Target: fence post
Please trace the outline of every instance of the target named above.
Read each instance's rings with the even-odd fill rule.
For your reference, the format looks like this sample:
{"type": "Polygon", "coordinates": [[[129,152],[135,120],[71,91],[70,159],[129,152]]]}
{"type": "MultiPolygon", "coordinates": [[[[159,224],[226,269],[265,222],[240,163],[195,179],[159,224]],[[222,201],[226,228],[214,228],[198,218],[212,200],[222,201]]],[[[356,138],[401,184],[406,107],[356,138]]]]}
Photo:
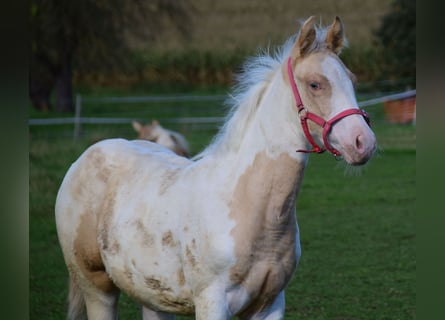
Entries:
{"type": "Polygon", "coordinates": [[[74,133],[73,140],[75,141],[80,137],[81,131],[81,96],[80,94],[76,94],[75,109],[74,128],[74,133]]]}

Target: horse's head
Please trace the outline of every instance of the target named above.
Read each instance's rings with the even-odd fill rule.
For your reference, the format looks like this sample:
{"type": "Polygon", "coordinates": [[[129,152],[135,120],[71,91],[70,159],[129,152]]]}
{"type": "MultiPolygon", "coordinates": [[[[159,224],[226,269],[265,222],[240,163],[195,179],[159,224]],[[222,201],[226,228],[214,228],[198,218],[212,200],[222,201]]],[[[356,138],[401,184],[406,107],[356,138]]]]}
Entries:
{"type": "Polygon", "coordinates": [[[156,142],[161,134],[163,129],[157,120],[153,120],[151,124],[144,125],[136,121],[131,122],[134,129],[138,134],[138,139],[143,139],[148,140],[154,142],[156,142]]]}
{"type": "Polygon", "coordinates": [[[367,115],[358,108],[353,85],[355,77],[342,62],[338,56],[343,46],[346,42],[343,25],[339,17],[336,17],[333,24],[325,30],[319,30],[314,24],[314,17],[311,17],[304,23],[292,48],[290,56],[283,68],[284,76],[292,88],[297,102],[298,110],[303,130],[308,140],[314,146],[312,151],[321,152],[326,149],[337,156],[342,155],[349,164],[359,165],[368,161],[376,149],[376,139],[367,122],[367,115]],[[307,129],[303,128],[307,125],[307,129]]]}

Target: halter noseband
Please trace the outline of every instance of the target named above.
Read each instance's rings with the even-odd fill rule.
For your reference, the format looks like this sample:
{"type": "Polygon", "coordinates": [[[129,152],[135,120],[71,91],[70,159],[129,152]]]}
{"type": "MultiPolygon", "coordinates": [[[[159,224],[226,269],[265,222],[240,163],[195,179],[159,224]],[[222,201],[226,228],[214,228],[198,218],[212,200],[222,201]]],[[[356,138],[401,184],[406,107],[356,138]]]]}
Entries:
{"type": "Polygon", "coordinates": [[[294,94],[302,127],[305,135],[307,139],[314,148],[310,150],[300,149],[296,152],[313,153],[322,153],[327,150],[332,153],[336,157],[340,157],[341,153],[330,145],[328,140],[328,136],[334,124],[343,118],[355,114],[362,115],[369,126],[370,122],[368,114],[363,110],[354,108],[348,109],[341,112],[329,120],[327,121],[317,115],[312,113],[305,108],[302,101],[297,87],[294,78],[292,67],[291,59],[289,56],[288,63],[288,72],[290,84],[294,94]],[[320,147],[314,140],[309,130],[307,120],[311,120],[323,128],[323,140],[325,148],[320,147]]]}

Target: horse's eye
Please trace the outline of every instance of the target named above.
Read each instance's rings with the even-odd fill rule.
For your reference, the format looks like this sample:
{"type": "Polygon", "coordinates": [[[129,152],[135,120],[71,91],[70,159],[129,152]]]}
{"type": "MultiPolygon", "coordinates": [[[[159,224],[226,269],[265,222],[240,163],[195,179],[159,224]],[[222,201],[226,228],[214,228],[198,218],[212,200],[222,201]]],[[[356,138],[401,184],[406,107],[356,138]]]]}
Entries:
{"type": "Polygon", "coordinates": [[[319,90],[320,88],[320,83],[316,82],[311,82],[310,85],[311,89],[315,90],[319,90]]]}

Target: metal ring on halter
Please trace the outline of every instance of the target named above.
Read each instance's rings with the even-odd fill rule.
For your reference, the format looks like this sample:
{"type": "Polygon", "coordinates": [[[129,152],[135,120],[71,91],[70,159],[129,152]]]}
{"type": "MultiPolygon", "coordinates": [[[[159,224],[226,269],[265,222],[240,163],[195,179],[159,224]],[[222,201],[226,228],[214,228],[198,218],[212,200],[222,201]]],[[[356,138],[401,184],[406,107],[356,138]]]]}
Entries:
{"type": "Polygon", "coordinates": [[[307,115],[309,111],[304,107],[302,107],[302,108],[298,110],[298,114],[300,118],[300,120],[302,120],[307,119],[307,115]]]}

